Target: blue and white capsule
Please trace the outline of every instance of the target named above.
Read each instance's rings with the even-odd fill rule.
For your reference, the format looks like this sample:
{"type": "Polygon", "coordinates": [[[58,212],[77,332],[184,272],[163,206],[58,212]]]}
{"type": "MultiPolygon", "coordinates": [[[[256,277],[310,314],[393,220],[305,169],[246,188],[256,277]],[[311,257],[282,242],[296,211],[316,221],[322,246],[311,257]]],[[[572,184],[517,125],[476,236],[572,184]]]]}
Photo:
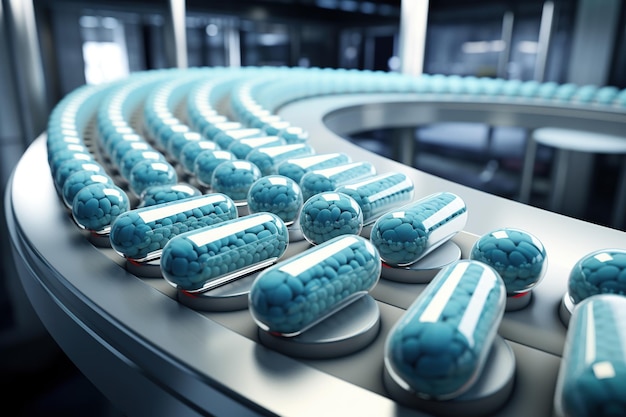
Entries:
{"type": "Polygon", "coordinates": [[[369,241],[360,236],[349,235],[335,238],[305,251],[262,272],[254,282],[249,295],[249,307],[253,318],[260,328],[268,332],[288,337],[297,336],[367,293],[375,286],[379,279],[381,271],[381,263],[377,251],[369,241]]]}
{"type": "Polygon", "coordinates": [[[300,184],[305,201],[316,194],[327,191],[333,191],[345,184],[376,175],[376,169],[370,162],[362,161],[311,171],[306,173],[301,177],[300,184]]]}
{"type": "Polygon", "coordinates": [[[623,393],[626,382],[626,296],[612,294],[596,294],[582,300],[574,310],[569,324],[555,392],[555,409],[558,417],[605,417],[626,415],[626,398],[623,393]]]}
{"type": "Polygon", "coordinates": [[[283,221],[277,216],[271,213],[256,213],[180,235],[169,241],[163,250],[161,261],[161,270],[165,279],[176,288],[189,292],[200,292],[218,286],[275,263],[285,252],[289,239],[288,231],[283,221]]]}
{"type": "Polygon", "coordinates": [[[447,192],[433,194],[397,209],[392,210],[379,217],[374,224],[370,238],[373,244],[377,247],[384,262],[391,266],[406,266],[414,263],[450,239],[465,227],[467,219],[467,209],[463,200],[457,195],[447,192]]]}
{"type": "Polygon", "coordinates": [[[228,220],[236,219],[238,215],[234,203],[228,196],[216,193],[193,197],[183,200],[163,203],[152,206],[135,209],[122,214],[112,224],[110,238],[112,248],[121,255],[136,262],[145,262],[159,258],[167,242],[177,235],[228,220]]]}
{"type": "Polygon", "coordinates": [[[462,260],[443,268],[412,304],[390,331],[385,342],[384,363],[387,371],[398,385],[420,397],[443,400],[455,398],[470,389],[481,373],[504,313],[506,291],[502,279],[491,267],[476,261],[462,260]]]}

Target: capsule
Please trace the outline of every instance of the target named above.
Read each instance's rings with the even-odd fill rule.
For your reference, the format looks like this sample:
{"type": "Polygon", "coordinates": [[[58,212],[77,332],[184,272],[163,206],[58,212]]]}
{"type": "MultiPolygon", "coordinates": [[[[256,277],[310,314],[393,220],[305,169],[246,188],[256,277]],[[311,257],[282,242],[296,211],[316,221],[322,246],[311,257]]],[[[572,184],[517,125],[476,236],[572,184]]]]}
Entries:
{"type": "Polygon", "coordinates": [[[379,216],[396,207],[409,203],[413,198],[414,188],[414,184],[405,174],[392,172],[351,183],[338,187],[335,191],[345,194],[353,198],[359,205],[363,212],[363,222],[365,225],[373,223],[379,216]]]}
{"type": "Polygon", "coordinates": [[[79,191],[86,186],[95,183],[100,183],[113,185],[113,181],[109,176],[104,173],[98,173],[88,170],[82,170],[72,173],[65,181],[61,193],[63,201],[67,208],[71,208],[73,203],[74,198],[79,191]]]}
{"type": "Polygon", "coordinates": [[[376,285],[380,276],[381,264],[377,251],[369,241],[360,236],[349,235],[335,238],[305,251],[262,272],[252,285],[249,297],[250,311],[254,320],[261,329],[288,337],[300,334],[368,292],[376,285]]]}
{"type": "Polygon", "coordinates": [[[344,184],[368,177],[376,175],[376,171],[374,167],[370,162],[363,161],[353,163],[345,164],[329,168],[311,171],[303,175],[300,181],[300,186],[302,190],[305,201],[309,198],[316,194],[327,191],[333,191],[344,184]]]}
{"type": "Polygon", "coordinates": [[[475,242],[470,252],[470,259],[480,261],[489,265],[497,271],[505,283],[507,295],[511,296],[528,292],[539,283],[547,268],[547,254],[541,241],[531,234],[521,230],[509,228],[495,230],[484,235],[475,242]]]}
{"type": "Polygon", "coordinates": [[[363,217],[362,210],[358,203],[351,197],[345,194],[334,192],[325,192],[315,195],[307,200],[304,204],[300,213],[299,221],[302,233],[306,240],[313,244],[320,244],[337,236],[350,234],[357,235],[361,232],[363,225],[363,217]]]}
{"type": "Polygon", "coordinates": [[[377,219],[372,229],[370,239],[380,252],[381,257],[389,266],[406,266],[414,263],[450,239],[464,227],[467,219],[467,210],[464,201],[455,194],[447,192],[433,194],[417,201],[386,213],[377,219]]]}
{"type": "Polygon", "coordinates": [[[312,147],[305,143],[298,144],[292,144],[279,146],[263,147],[252,150],[247,156],[246,159],[257,166],[261,171],[263,175],[271,175],[277,173],[277,166],[282,162],[290,158],[301,156],[310,155],[314,153],[312,147]]]}
{"type": "Polygon", "coordinates": [[[280,175],[271,175],[259,179],[254,182],[249,190],[247,198],[248,208],[251,213],[264,212],[270,212],[280,217],[287,226],[293,224],[297,218],[303,203],[303,197],[299,185],[291,179],[280,175]]]}
{"type": "Polygon", "coordinates": [[[132,190],[139,196],[148,188],[155,185],[167,185],[176,184],[178,181],[178,177],[175,168],[166,161],[162,161],[144,160],[134,165],[130,172],[129,181],[132,190]]]}
{"type": "Polygon", "coordinates": [[[235,161],[236,157],[231,152],[223,150],[205,150],[198,154],[194,162],[194,169],[193,171],[198,183],[206,187],[211,187],[213,173],[217,167],[223,162],[228,161],[235,161]]]}
{"type": "Polygon", "coordinates": [[[180,156],[180,162],[184,169],[188,173],[193,173],[195,161],[197,157],[202,151],[207,150],[217,150],[217,144],[211,141],[207,140],[201,140],[199,141],[192,141],[188,143],[182,148],[180,156]]]}
{"type": "Polygon", "coordinates": [[[154,162],[166,162],[166,159],[164,155],[151,147],[146,150],[137,149],[131,150],[125,153],[118,166],[121,176],[127,180],[129,180],[132,169],[139,163],[145,160],[150,160],[154,162]]]}
{"type": "Polygon", "coordinates": [[[62,190],[65,182],[69,176],[78,171],[91,171],[94,173],[99,173],[106,174],[104,168],[94,160],[87,161],[79,159],[68,159],[59,165],[54,179],[54,183],[58,191],[62,190]]]}
{"type": "Polygon", "coordinates": [[[221,131],[215,134],[212,138],[217,144],[221,149],[227,149],[234,142],[239,139],[250,137],[255,137],[262,136],[263,132],[259,129],[253,128],[245,128],[241,129],[233,129],[221,131]]]}
{"type": "Polygon", "coordinates": [[[164,278],[176,288],[190,292],[202,291],[219,284],[224,283],[276,261],[284,254],[288,244],[289,235],[285,223],[272,213],[256,213],[180,235],[169,241],[163,250],[161,261],[161,268],[164,278]]]}
{"type": "Polygon", "coordinates": [[[572,269],[568,281],[568,293],[575,305],[586,298],[596,294],[609,293],[622,295],[626,295],[626,250],[620,249],[603,249],[589,254],[578,261],[572,269]]]}
{"type": "Polygon", "coordinates": [[[239,160],[225,161],[218,165],[213,172],[211,182],[212,191],[223,193],[231,197],[234,201],[238,202],[247,200],[248,193],[250,188],[255,181],[262,177],[261,173],[257,166],[247,161],[239,160]]]}
{"type": "Polygon", "coordinates": [[[103,234],[109,233],[112,223],[123,213],[130,209],[130,203],[127,194],[120,188],[112,184],[98,183],[94,183],[80,189],[73,199],[72,210],[72,215],[74,220],[79,227],[94,233],[103,234]]]}
{"type": "Polygon", "coordinates": [[[140,198],[141,201],[138,207],[147,207],[159,204],[181,200],[202,195],[202,193],[197,188],[185,183],[180,183],[172,185],[158,185],[147,188],[142,194],[140,198]]]}
{"type": "Polygon", "coordinates": [[[139,262],[143,262],[159,258],[167,242],[177,235],[221,222],[237,218],[237,211],[233,201],[225,195],[216,193],[191,198],[128,211],[119,216],[112,225],[110,235],[111,247],[125,258],[139,262]]]}
{"type": "Polygon", "coordinates": [[[560,417],[605,417],[626,415],[626,398],[623,393],[626,382],[626,297],[613,294],[598,294],[581,301],[574,310],[568,329],[555,392],[555,412],[560,417]]]}
{"type": "Polygon", "coordinates": [[[295,158],[291,158],[279,164],[277,168],[278,174],[288,177],[299,183],[303,175],[308,172],[315,170],[333,167],[352,162],[349,156],[343,153],[329,153],[295,158]]]}
{"type": "Polygon", "coordinates": [[[491,267],[476,261],[462,260],[443,268],[411,305],[390,331],[385,342],[384,365],[391,376],[400,386],[407,387],[417,396],[436,399],[450,399],[456,397],[469,389],[481,373],[503,315],[505,306],[505,289],[503,281],[491,267]]]}
{"type": "Polygon", "coordinates": [[[277,136],[262,136],[258,137],[243,138],[235,141],[227,148],[239,159],[245,159],[250,152],[254,149],[265,146],[274,146],[285,145],[285,142],[277,136]]]}

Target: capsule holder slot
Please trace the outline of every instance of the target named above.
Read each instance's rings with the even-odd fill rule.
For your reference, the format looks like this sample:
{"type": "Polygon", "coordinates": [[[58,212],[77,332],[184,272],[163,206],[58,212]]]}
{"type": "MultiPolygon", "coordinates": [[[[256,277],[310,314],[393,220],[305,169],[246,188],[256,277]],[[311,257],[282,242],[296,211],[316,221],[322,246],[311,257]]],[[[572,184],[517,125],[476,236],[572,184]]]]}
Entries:
{"type": "Polygon", "coordinates": [[[193,309],[203,311],[224,312],[240,310],[245,310],[248,306],[248,297],[252,284],[258,275],[260,271],[256,271],[249,274],[216,287],[207,291],[196,293],[181,290],[177,290],[176,297],[179,302],[193,309]]]}
{"type": "Polygon", "coordinates": [[[430,282],[441,269],[461,259],[461,249],[457,244],[449,240],[442,245],[411,265],[395,267],[387,264],[383,262],[381,277],[388,280],[404,283],[413,284],[424,284],[430,282]]]}
{"type": "Polygon", "coordinates": [[[328,359],[351,354],[365,348],[377,337],[380,327],[380,312],[377,302],[369,295],[365,294],[297,336],[291,337],[286,337],[269,332],[259,328],[259,339],[265,346],[289,356],[313,359],[328,359]]]}
{"type": "Polygon", "coordinates": [[[515,375],[516,361],[514,353],[509,344],[501,336],[496,336],[493,343],[482,372],[469,390],[457,397],[449,400],[436,400],[424,398],[417,395],[395,377],[385,361],[383,380],[385,387],[392,398],[402,404],[440,417],[455,417],[459,416],[472,417],[491,415],[506,404],[513,390],[515,375]]]}
{"type": "Polygon", "coordinates": [[[161,271],[160,259],[154,259],[149,261],[141,262],[135,261],[130,259],[126,259],[125,266],[127,271],[139,277],[146,278],[163,278],[161,271]]]}
{"type": "Polygon", "coordinates": [[[530,304],[532,300],[532,290],[522,293],[516,295],[508,296],[506,298],[505,312],[509,312],[516,311],[526,308],[530,304]]]}
{"type": "Polygon", "coordinates": [[[575,305],[571,297],[567,291],[563,296],[559,306],[559,317],[565,326],[568,327],[569,323],[575,307],[575,305]]]}

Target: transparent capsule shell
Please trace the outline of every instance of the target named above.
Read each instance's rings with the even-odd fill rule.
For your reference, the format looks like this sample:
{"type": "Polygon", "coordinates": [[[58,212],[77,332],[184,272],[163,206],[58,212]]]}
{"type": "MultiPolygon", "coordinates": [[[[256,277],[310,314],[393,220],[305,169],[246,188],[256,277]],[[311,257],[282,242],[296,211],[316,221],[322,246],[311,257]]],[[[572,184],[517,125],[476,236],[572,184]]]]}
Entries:
{"type": "Polygon", "coordinates": [[[406,311],[390,331],[385,342],[384,365],[396,383],[419,397],[442,400],[455,398],[470,388],[481,373],[504,313],[505,305],[505,288],[501,278],[491,267],[476,261],[462,260],[443,268],[406,311]]]}
{"type": "Polygon", "coordinates": [[[120,188],[112,184],[95,182],[80,189],[73,199],[72,208],[72,215],[75,222],[80,228],[98,234],[106,234],[110,232],[111,224],[116,220],[118,216],[130,209],[130,203],[127,194],[120,188]]]}
{"type": "Polygon", "coordinates": [[[287,159],[278,165],[277,170],[278,174],[288,177],[299,183],[303,175],[308,172],[315,170],[334,167],[340,165],[352,162],[351,158],[346,153],[331,153],[327,154],[320,154],[287,159]]]}
{"type": "Polygon", "coordinates": [[[250,213],[269,212],[279,216],[288,227],[295,222],[297,218],[303,203],[303,199],[301,191],[298,184],[290,178],[278,175],[271,175],[260,178],[253,183],[249,190],[247,198],[247,202],[250,213]]]}
{"type": "Polygon", "coordinates": [[[277,216],[271,213],[257,213],[179,235],[168,242],[163,251],[161,259],[161,270],[164,277],[169,283],[178,289],[190,292],[201,292],[223,284],[270,265],[275,262],[285,253],[289,240],[289,234],[283,221],[277,216]]]}
{"type": "Polygon", "coordinates": [[[309,145],[305,143],[298,143],[279,146],[263,147],[257,148],[253,150],[247,155],[246,159],[257,166],[259,168],[263,175],[268,175],[277,174],[277,166],[284,161],[294,157],[314,154],[313,148],[309,145]]]}
{"type": "Polygon", "coordinates": [[[568,282],[568,293],[573,303],[576,304],[588,297],[598,294],[609,293],[622,295],[626,295],[626,250],[613,248],[614,249],[604,249],[593,252],[585,256],[578,261],[571,270],[568,282]]]}
{"type": "Polygon", "coordinates": [[[406,266],[414,263],[447,241],[464,228],[467,220],[467,209],[463,200],[457,195],[447,192],[433,194],[399,208],[391,210],[378,218],[372,228],[370,239],[380,252],[381,257],[389,266],[406,266]]]}
{"type": "Polygon", "coordinates": [[[371,290],[377,284],[381,270],[381,263],[377,251],[368,240],[360,236],[351,235],[338,237],[316,246],[271,267],[261,273],[254,282],[249,295],[249,307],[253,318],[260,328],[266,331],[288,337],[296,336],[345,307],[371,290]]]}
{"type": "Polygon", "coordinates": [[[303,175],[300,181],[300,186],[302,190],[305,201],[309,198],[316,194],[327,191],[333,191],[344,184],[376,175],[376,169],[370,162],[364,161],[359,162],[350,163],[328,168],[321,169],[308,172],[303,175]]]}
{"type": "Polygon", "coordinates": [[[306,201],[302,207],[299,218],[299,222],[302,233],[306,240],[315,245],[320,244],[341,235],[358,235],[361,231],[363,227],[363,214],[360,205],[351,197],[345,194],[336,192],[323,192],[313,196],[306,201]]]}
{"type": "Polygon", "coordinates": [[[226,195],[214,193],[171,202],[162,203],[152,206],[134,209],[126,212],[119,216],[112,225],[110,235],[111,247],[118,253],[128,259],[138,262],[144,262],[159,258],[167,242],[177,235],[228,220],[236,219],[238,215],[233,201],[226,195]]]}
{"type": "Polygon", "coordinates": [[[338,187],[335,191],[345,194],[353,198],[359,205],[363,212],[363,221],[364,225],[368,225],[374,222],[381,215],[393,208],[407,204],[412,201],[414,192],[414,183],[405,174],[394,172],[379,175],[338,187]]]}
{"type": "Polygon", "coordinates": [[[582,300],[575,308],[569,324],[558,376],[554,400],[556,415],[560,417],[602,417],[626,415],[626,398],[623,393],[626,382],[626,297],[613,294],[596,294],[582,300]]]}
{"type": "Polygon", "coordinates": [[[211,181],[211,187],[213,191],[223,193],[231,197],[237,203],[246,202],[249,191],[253,183],[263,176],[257,166],[247,161],[242,160],[224,161],[216,166],[212,174],[211,181]]]}
{"type": "Polygon", "coordinates": [[[158,185],[147,188],[140,197],[140,203],[137,208],[153,206],[159,204],[181,200],[202,195],[202,193],[197,188],[185,183],[178,183],[171,185],[158,185]]]}
{"type": "Polygon", "coordinates": [[[492,231],[482,236],[475,242],[470,251],[470,258],[487,264],[494,268],[501,276],[505,284],[509,296],[526,293],[536,286],[543,277],[547,268],[547,253],[541,241],[531,234],[522,230],[510,228],[504,228],[492,231]]]}

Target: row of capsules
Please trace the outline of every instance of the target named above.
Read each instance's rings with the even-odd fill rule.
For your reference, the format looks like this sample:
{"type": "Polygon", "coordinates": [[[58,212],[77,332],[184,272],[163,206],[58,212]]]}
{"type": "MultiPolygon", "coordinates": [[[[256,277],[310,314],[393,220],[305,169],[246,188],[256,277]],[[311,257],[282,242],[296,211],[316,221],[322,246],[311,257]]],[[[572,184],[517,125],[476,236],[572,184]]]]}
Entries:
{"type": "MultiPolygon", "coordinates": [[[[450,349],[443,349],[448,346],[455,346],[454,349],[465,349],[470,350],[467,344],[464,345],[462,340],[451,341],[450,337],[444,337],[444,335],[449,335],[451,327],[446,328],[445,326],[435,325],[438,319],[443,317],[442,322],[455,321],[450,317],[459,316],[458,300],[453,299],[457,297],[463,300],[463,296],[457,294],[454,290],[452,300],[449,304],[456,307],[456,311],[446,303],[446,308],[451,309],[452,312],[448,311],[440,316],[436,320],[432,320],[432,308],[428,308],[432,302],[424,301],[417,303],[421,299],[416,300],[416,305],[421,305],[421,307],[411,307],[407,312],[407,319],[410,325],[406,325],[410,328],[416,327],[415,318],[418,311],[420,317],[424,317],[425,312],[420,310],[430,311],[430,315],[425,315],[431,318],[431,321],[427,321],[433,326],[427,325],[426,335],[421,340],[416,335],[411,333],[407,336],[404,331],[406,326],[401,326],[400,323],[391,335],[401,334],[404,336],[396,339],[401,340],[392,342],[393,338],[390,334],[386,350],[385,359],[386,373],[389,377],[389,385],[393,387],[395,382],[399,382],[397,385],[407,389],[400,390],[402,393],[413,391],[416,393],[418,398],[433,398],[444,399],[455,398],[460,394],[466,392],[475,380],[485,363],[485,352],[489,352],[490,340],[494,335],[484,334],[484,328],[475,331],[483,332],[476,339],[482,342],[474,346],[472,352],[476,360],[458,364],[458,367],[467,370],[469,362],[471,365],[472,372],[468,373],[466,372],[462,375],[455,371],[455,367],[452,363],[450,356],[454,356],[450,349]],[[412,369],[413,374],[406,374],[402,368],[404,357],[401,355],[406,354],[407,346],[414,346],[416,343],[421,345],[428,346],[430,350],[417,358],[413,357],[412,360],[418,360],[419,363],[424,365],[422,371],[427,373],[419,373],[415,374],[415,369],[412,369]],[[441,365],[446,363],[446,359],[449,362],[443,377],[432,374],[435,369],[439,369],[441,365]],[[448,389],[451,386],[457,386],[456,391],[448,389]],[[439,380],[437,384],[433,383],[434,380],[439,380]],[[430,384],[426,382],[430,380],[430,384]],[[441,378],[444,379],[442,383],[441,378]]],[[[525,293],[535,284],[541,275],[540,271],[544,268],[541,261],[545,259],[545,254],[536,240],[530,239],[528,235],[522,232],[520,237],[520,231],[508,230],[497,231],[490,234],[479,241],[471,253],[480,256],[481,262],[488,262],[487,256],[493,256],[492,262],[494,266],[502,265],[509,263],[508,267],[508,276],[516,275],[511,273],[511,264],[517,267],[518,272],[521,270],[524,279],[522,285],[518,282],[514,285],[512,284],[505,286],[507,294],[525,293]],[[529,252],[529,246],[536,245],[532,249],[539,252],[534,257],[535,265],[526,266],[528,262],[524,263],[520,255],[525,255],[533,258],[529,252]],[[517,250],[511,249],[515,246],[519,246],[517,250]],[[514,243],[513,247],[510,243],[514,243]]],[[[334,309],[324,309],[320,312],[321,307],[327,308],[327,301],[320,302],[305,302],[303,305],[305,306],[304,310],[297,310],[295,316],[291,316],[294,312],[294,300],[290,300],[288,296],[289,294],[293,295],[294,291],[298,291],[300,287],[291,276],[287,285],[287,281],[283,281],[278,285],[276,277],[262,281],[267,288],[271,289],[269,298],[274,301],[289,305],[287,310],[279,308],[275,305],[271,310],[273,315],[268,316],[263,314],[268,312],[261,308],[255,309],[251,300],[251,311],[260,327],[267,330],[266,335],[272,335],[278,334],[283,335],[300,335],[304,333],[321,320],[328,312],[334,309]],[[292,317],[288,322],[296,322],[284,324],[286,317],[292,317]],[[306,315],[302,312],[306,310],[306,315]]],[[[451,230],[460,229],[458,220],[459,216],[449,216],[450,212],[448,215],[435,221],[427,220],[423,216],[417,223],[413,222],[412,225],[419,224],[421,226],[412,231],[405,223],[404,227],[392,228],[395,236],[391,241],[396,241],[393,243],[399,243],[407,236],[411,239],[412,232],[419,231],[417,242],[422,242],[415,245],[419,248],[416,250],[411,246],[415,246],[413,242],[407,247],[400,250],[401,252],[405,251],[413,256],[413,253],[418,253],[417,260],[421,259],[419,246],[422,246],[428,249],[421,255],[425,255],[441,243],[451,236],[451,233],[445,233],[441,234],[447,227],[440,227],[443,225],[450,225],[455,223],[446,218],[456,218],[457,226],[452,227],[448,232],[451,230]],[[431,242],[427,244],[423,243],[424,235],[428,236],[425,240],[431,242]],[[428,224],[433,223],[424,228],[424,224],[428,224]],[[423,233],[425,229],[428,233],[423,233]]],[[[311,276],[302,278],[308,280],[313,279],[313,282],[317,282],[313,271],[304,271],[299,263],[311,265],[313,259],[319,260],[320,252],[334,253],[341,243],[328,244],[329,247],[333,245],[333,250],[325,249],[326,243],[316,242],[310,242],[319,244],[314,252],[308,255],[307,260],[300,260],[294,259],[292,264],[282,265],[287,268],[281,272],[284,279],[286,271],[292,273],[300,269],[301,273],[307,272],[311,276]]],[[[227,251],[231,257],[226,260],[220,257],[215,259],[221,261],[213,265],[214,269],[224,262],[228,263],[232,261],[232,254],[236,252],[231,250],[236,246],[240,246],[236,261],[248,266],[251,262],[255,262],[255,258],[241,260],[244,256],[252,247],[257,248],[262,245],[256,242],[252,236],[249,236],[245,239],[241,239],[243,242],[230,247],[227,251]],[[248,241],[253,242],[252,246],[248,245],[248,241]]],[[[419,213],[423,210],[433,210],[432,204],[434,204],[434,213],[445,213],[449,211],[446,204],[438,206],[436,202],[442,197],[446,197],[458,203],[458,199],[446,193],[440,196],[432,196],[421,201],[409,208],[408,212],[419,213]]],[[[260,224],[247,223],[247,226],[253,226],[259,233],[264,232],[264,236],[271,236],[274,230],[282,230],[283,235],[285,230],[281,228],[281,223],[268,218],[259,219],[257,221],[264,224],[262,230],[258,230],[260,224]],[[266,225],[271,224],[269,228],[266,225]]],[[[396,259],[390,256],[384,255],[388,264],[399,266],[410,265],[416,262],[416,258],[406,259],[396,259]]],[[[492,308],[489,314],[484,314],[491,319],[484,319],[492,324],[491,328],[496,328],[492,325],[497,322],[498,313],[498,307],[493,307],[493,303],[488,303],[492,308]]],[[[345,304],[341,300],[350,300],[355,297],[346,296],[337,298],[341,299],[336,304],[334,300],[330,303],[335,309],[345,304]]],[[[278,252],[272,252],[279,255],[284,249],[286,243],[283,239],[271,248],[278,247],[278,252]]],[[[337,267],[336,257],[329,261],[332,265],[330,270],[322,261],[323,268],[333,277],[331,270],[333,266],[337,267]]],[[[358,234],[355,229],[343,229],[338,232],[341,235],[350,234],[354,236],[358,234]]],[[[227,235],[231,238],[232,224],[228,227],[222,230],[222,238],[227,235]]],[[[334,239],[332,236],[322,234],[318,235],[310,235],[318,237],[322,242],[325,238],[329,242],[334,239]]],[[[433,290],[431,297],[441,301],[441,291],[437,290],[433,290]]],[[[228,202],[223,208],[228,212],[233,213],[232,206],[228,202]]],[[[476,275],[476,265],[469,265],[468,269],[473,271],[473,274],[467,273],[470,275],[476,275]]],[[[222,277],[227,276],[231,271],[226,270],[216,273],[222,277]]],[[[377,251],[390,249],[382,245],[374,245],[377,251]]],[[[336,267],[334,275],[338,275],[342,276],[348,273],[345,267],[339,275],[336,267]]],[[[347,244],[346,237],[338,237],[334,240],[343,241],[343,244],[347,244]]],[[[343,207],[347,206],[336,205],[331,208],[336,209],[341,212],[343,207]]],[[[458,276],[460,272],[448,271],[449,275],[458,276]]],[[[249,228],[244,229],[244,235],[251,235],[249,228]]],[[[398,218],[398,212],[390,219],[395,222],[398,218]]],[[[348,254],[338,255],[342,261],[348,254]]],[[[483,271],[480,275],[485,275],[490,276],[490,274],[483,271]]],[[[400,217],[406,216],[406,210],[403,211],[400,217]]],[[[257,216],[253,216],[247,221],[253,221],[257,216]]],[[[389,232],[390,227],[385,227],[384,232],[389,232]]],[[[345,290],[341,291],[347,294],[351,294],[349,290],[345,290]]],[[[260,298],[267,298],[268,294],[263,294],[260,298]]],[[[489,281],[492,278],[482,278],[480,279],[489,281]]],[[[329,291],[328,287],[319,294],[329,291]]],[[[451,284],[445,284],[448,289],[451,288],[451,284]]],[[[429,288],[436,288],[436,285],[429,285],[429,288]]],[[[269,336],[266,336],[266,339],[277,339],[269,336]]],[[[449,278],[445,279],[440,279],[446,283],[449,278]]],[[[376,236],[380,227],[376,227],[376,236]]],[[[352,258],[347,256],[349,264],[352,258]]],[[[507,275],[503,272],[501,272],[503,278],[507,275]]],[[[303,208],[302,213],[309,211],[303,208]]],[[[455,267],[461,268],[464,266],[456,265],[455,267]]],[[[317,212],[312,207],[311,212],[317,212]]],[[[187,264],[193,267],[193,262],[187,264]]],[[[465,271],[459,275],[465,276],[465,271]]],[[[416,396],[411,396],[413,402],[416,396]]],[[[361,291],[356,291],[362,293],[363,289],[361,286],[361,291]]],[[[356,256],[354,250],[352,256],[356,256]]],[[[429,294],[426,290],[423,294],[429,294]]],[[[480,287],[477,283],[476,289],[480,287]]],[[[417,354],[412,350],[413,355],[417,354]]],[[[239,221],[233,223],[240,224],[239,221]]],[[[179,253],[182,248],[178,248],[179,253]]],[[[260,256],[264,258],[266,254],[260,256]]],[[[499,286],[494,284],[494,288],[499,286]]],[[[492,292],[497,293],[497,289],[492,292]]],[[[475,306],[473,310],[478,310],[475,306]]],[[[261,213],[259,216],[265,216],[261,213]]],[[[324,278],[324,272],[321,277],[324,278]]],[[[466,299],[467,292],[464,295],[466,299]]],[[[363,205],[359,204],[359,208],[363,205]]],[[[479,267],[479,271],[483,270],[479,267]]],[[[421,403],[421,407],[425,406],[421,403]]],[[[397,394],[401,396],[404,394],[397,394]]],[[[363,261],[360,257],[359,260],[363,261]]]]}

